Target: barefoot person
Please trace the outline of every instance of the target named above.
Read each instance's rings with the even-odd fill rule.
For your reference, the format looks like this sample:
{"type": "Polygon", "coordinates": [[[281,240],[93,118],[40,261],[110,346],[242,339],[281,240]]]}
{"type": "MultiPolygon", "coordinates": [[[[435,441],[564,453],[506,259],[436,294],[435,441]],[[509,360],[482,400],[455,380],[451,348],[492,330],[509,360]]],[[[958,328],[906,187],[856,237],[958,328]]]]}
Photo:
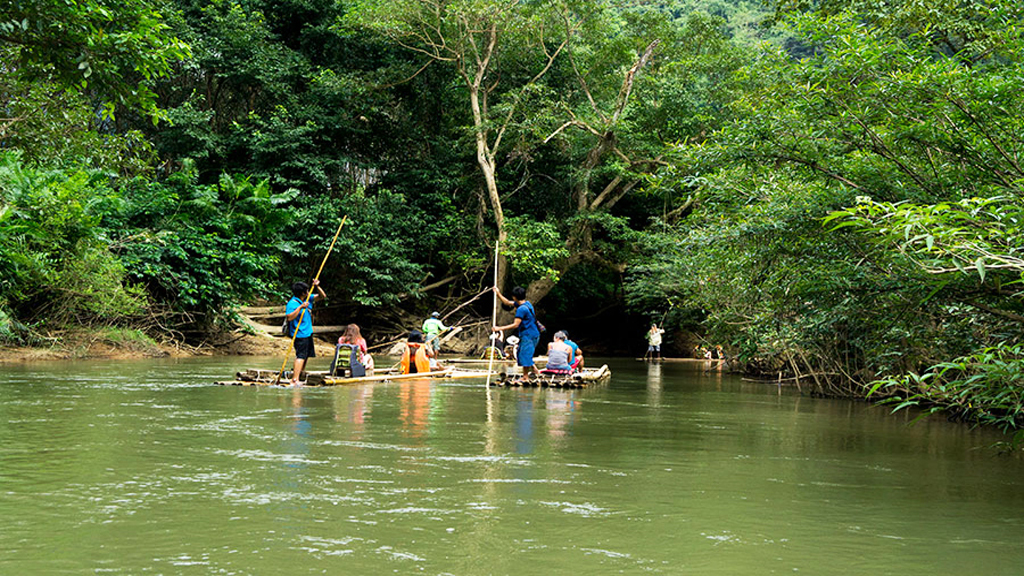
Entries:
{"type": "Polygon", "coordinates": [[[289,335],[293,336],[296,359],[294,364],[291,382],[292,386],[300,384],[300,377],[308,358],[315,356],[315,350],[312,334],[312,310],[314,301],[326,298],[326,295],[321,287],[318,279],[313,279],[314,292],[310,292],[309,285],[303,282],[297,282],[292,285],[293,296],[286,305],[286,319],[289,324],[289,335]],[[308,300],[302,301],[308,296],[308,300]]]}
{"type": "Polygon", "coordinates": [[[523,368],[523,377],[528,379],[537,374],[533,358],[540,334],[533,305],[526,298],[526,289],[520,286],[516,286],[511,290],[512,300],[503,296],[497,287],[492,288],[498,298],[507,306],[514,306],[516,311],[512,324],[492,327],[492,331],[499,332],[511,329],[517,329],[519,340],[517,356],[517,364],[523,368]]]}

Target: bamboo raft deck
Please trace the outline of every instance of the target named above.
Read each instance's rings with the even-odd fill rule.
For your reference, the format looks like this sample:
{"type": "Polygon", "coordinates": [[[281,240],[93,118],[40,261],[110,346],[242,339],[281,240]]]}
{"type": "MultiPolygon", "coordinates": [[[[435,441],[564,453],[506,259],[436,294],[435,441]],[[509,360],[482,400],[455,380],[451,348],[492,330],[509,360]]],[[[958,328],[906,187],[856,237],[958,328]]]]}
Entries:
{"type": "Polygon", "coordinates": [[[658,363],[697,363],[709,361],[709,359],[701,358],[684,358],[662,357],[657,359],[647,358],[635,358],[636,361],[658,363]]]}
{"type": "Polygon", "coordinates": [[[597,369],[585,369],[570,375],[564,375],[542,374],[529,380],[523,380],[518,374],[502,373],[499,379],[492,382],[490,386],[509,387],[545,387],[568,388],[582,388],[594,383],[599,383],[610,379],[611,373],[607,365],[603,365],[597,369]]]}
{"type": "MultiPolygon", "coordinates": [[[[428,378],[443,379],[485,378],[489,375],[487,370],[473,370],[450,368],[423,373],[403,374],[392,371],[379,371],[372,376],[352,377],[333,376],[326,372],[305,372],[304,386],[320,387],[367,383],[378,383],[428,378]]],[[[250,386],[273,386],[278,378],[278,370],[248,369],[237,373],[234,380],[214,382],[219,385],[250,386]]],[[[283,386],[289,386],[290,372],[286,372],[282,376],[278,385],[283,386]]],[[[491,371],[491,376],[498,376],[498,371],[491,371]]]]}
{"type": "MultiPolygon", "coordinates": [[[[352,377],[331,376],[327,371],[304,372],[303,386],[320,387],[370,383],[380,383],[422,379],[443,379],[447,380],[494,377],[490,386],[509,387],[537,387],[582,388],[594,383],[602,382],[610,378],[611,372],[606,364],[596,369],[585,369],[570,375],[542,374],[530,381],[523,382],[518,374],[508,372],[508,368],[493,371],[451,367],[424,373],[402,374],[392,370],[379,371],[372,376],[352,377]]],[[[274,386],[278,376],[278,371],[263,369],[247,369],[236,373],[234,380],[218,381],[214,384],[226,386],[274,386]]],[[[290,372],[286,371],[276,385],[286,387],[290,385],[290,372]]]]}
{"type": "MultiPolygon", "coordinates": [[[[485,358],[451,358],[443,357],[439,360],[446,364],[487,364],[491,362],[496,365],[515,365],[517,361],[513,358],[496,358],[492,360],[485,358]]],[[[546,355],[534,357],[534,363],[546,363],[548,359],[546,355]]]]}

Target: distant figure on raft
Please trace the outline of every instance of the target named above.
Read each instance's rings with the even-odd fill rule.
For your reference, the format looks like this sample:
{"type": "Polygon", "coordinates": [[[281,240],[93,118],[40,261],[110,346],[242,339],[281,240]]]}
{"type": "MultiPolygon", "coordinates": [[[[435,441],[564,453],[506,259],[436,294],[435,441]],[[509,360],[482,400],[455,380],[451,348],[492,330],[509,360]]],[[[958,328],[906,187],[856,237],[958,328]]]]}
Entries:
{"type": "Polygon", "coordinates": [[[431,317],[424,321],[422,326],[422,330],[426,343],[430,345],[435,349],[439,349],[439,342],[437,339],[445,332],[451,329],[451,327],[445,326],[443,322],[439,319],[440,313],[436,311],[431,314],[431,317]]]}
{"type": "Polygon", "coordinates": [[[657,326],[656,322],[650,328],[646,336],[648,343],[648,349],[645,355],[645,359],[649,358],[655,360],[660,360],[661,354],[662,335],[665,331],[657,326]]]}
{"type": "Polygon", "coordinates": [[[313,279],[313,286],[314,290],[310,290],[309,285],[303,282],[297,282],[292,285],[293,296],[286,305],[286,321],[288,325],[288,334],[294,338],[295,360],[291,381],[293,386],[299,385],[302,372],[308,359],[315,356],[315,348],[312,336],[312,311],[314,302],[318,299],[325,299],[326,295],[321,287],[318,279],[313,279]]]}
{"type": "Polygon", "coordinates": [[[424,342],[423,333],[414,329],[408,336],[403,350],[402,357],[400,362],[402,374],[423,373],[429,372],[439,366],[434,358],[434,353],[430,345],[424,342]]]}
{"type": "Polygon", "coordinates": [[[516,286],[511,290],[512,300],[503,296],[497,287],[492,288],[498,298],[507,306],[515,306],[515,317],[512,324],[492,327],[492,331],[499,332],[511,329],[516,329],[519,340],[517,351],[517,364],[523,368],[523,377],[528,379],[536,375],[537,371],[533,360],[535,349],[540,337],[540,331],[536,318],[536,313],[532,303],[526,300],[526,289],[520,286],[516,286]]]}

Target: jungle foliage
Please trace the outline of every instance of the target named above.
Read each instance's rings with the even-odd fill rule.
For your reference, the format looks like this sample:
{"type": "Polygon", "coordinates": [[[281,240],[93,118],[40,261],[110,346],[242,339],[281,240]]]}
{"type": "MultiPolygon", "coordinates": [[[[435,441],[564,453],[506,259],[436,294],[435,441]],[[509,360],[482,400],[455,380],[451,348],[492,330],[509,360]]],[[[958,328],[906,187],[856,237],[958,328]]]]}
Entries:
{"type": "Polygon", "coordinates": [[[653,306],[671,296],[701,311],[712,339],[732,343],[742,359],[763,372],[797,376],[821,394],[894,396],[899,407],[920,404],[955,407],[958,417],[1013,428],[1021,425],[1018,343],[1022,318],[1019,260],[1021,117],[1022,24],[1020,7],[1008,2],[959,3],[957,11],[924,10],[938,3],[914,2],[890,11],[872,3],[832,3],[782,18],[809,55],[796,60],[787,51],[764,52],[742,72],[766,81],[733,103],[736,119],[706,141],[678,146],[673,168],[663,171],[651,185],[697,196],[700,207],[676,225],[665,223],[648,245],[646,262],[634,268],[628,294],[637,305],[653,306]]]}
{"type": "Polygon", "coordinates": [[[794,378],[817,394],[896,397],[898,405],[952,406],[959,418],[1019,427],[1022,243],[1022,9],[1008,0],[878,2],[874,0],[778,0],[767,6],[747,0],[604,1],[371,0],[94,0],[67,4],[15,4],[0,17],[0,341],[27,343],[81,324],[142,328],[179,337],[229,317],[233,306],[263,297],[275,302],[290,282],[310,277],[343,214],[351,218],[324,278],[335,304],[351,311],[418,307],[425,298],[477,293],[487,277],[497,239],[503,282],[528,285],[531,298],[566,320],[626,309],[633,321],[654,320],[728,346],[742,366],[764,375],[794,378]]]}

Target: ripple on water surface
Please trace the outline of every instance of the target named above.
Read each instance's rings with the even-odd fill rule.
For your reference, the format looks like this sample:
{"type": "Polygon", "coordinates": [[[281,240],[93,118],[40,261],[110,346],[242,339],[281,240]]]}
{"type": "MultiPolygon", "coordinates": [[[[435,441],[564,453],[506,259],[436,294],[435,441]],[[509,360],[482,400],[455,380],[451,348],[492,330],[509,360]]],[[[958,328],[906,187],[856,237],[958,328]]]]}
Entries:
{"type": "MultiPolygon", "coordinates": [[[[634,364],[615,365],[612,383],[586,390],[484,390],[478,384],[425,382],[314,390],[210,386],[239,368],[234,358],[0,368],[0,411],[0,573],[236,574],[421,572],[463,574],[579,573],[752,574],[784,573],[933,574],[969,573],[982,564],[989,575],[1017,574],[1024,559],[1024,468],[1019,461],[978,450],[994,437],[938,421],[911,428],[872,406],[802,398],[731,379],[634,364]]],[[[274,367],[281,359],[245,360],[274,367]]]]}

